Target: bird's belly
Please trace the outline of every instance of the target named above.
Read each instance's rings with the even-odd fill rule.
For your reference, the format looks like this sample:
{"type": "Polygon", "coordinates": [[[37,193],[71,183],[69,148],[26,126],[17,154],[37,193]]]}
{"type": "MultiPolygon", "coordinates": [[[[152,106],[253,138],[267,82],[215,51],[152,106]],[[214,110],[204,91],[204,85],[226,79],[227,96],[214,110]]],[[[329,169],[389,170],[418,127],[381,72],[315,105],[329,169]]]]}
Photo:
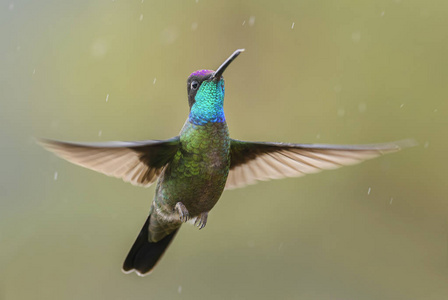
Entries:
{"type": "Polygon", "coordinates": [[[201,213],[210,211],[219,199],[224,189],[228,174],[228,161],[227,156],[220,159],[216,159],[212,162],[207,163],[207,158],[199,163],[187,159],[182,161],[182,165],[173,166],[163,174],[159,183],[156,193],[156,201],[169,210],[173,210],[177,202],[182,202],[186,207],[192,217],[197,216],[201,213]]]}
{"type": "Polygon", "coordinates": [[[228,169],[202,168],[198,168],[194,174],[188,173],[172,172],[168,176],[164,176],[163,181],[160,182],[159,187],[157,191],[156,200],[169,209],[173,209],[177,202],[182,202],[185,206],[192,217],[197,216],[203,212],[207,212],[211,210],[220,197],[224,189],[227,179],[228,169]]]}

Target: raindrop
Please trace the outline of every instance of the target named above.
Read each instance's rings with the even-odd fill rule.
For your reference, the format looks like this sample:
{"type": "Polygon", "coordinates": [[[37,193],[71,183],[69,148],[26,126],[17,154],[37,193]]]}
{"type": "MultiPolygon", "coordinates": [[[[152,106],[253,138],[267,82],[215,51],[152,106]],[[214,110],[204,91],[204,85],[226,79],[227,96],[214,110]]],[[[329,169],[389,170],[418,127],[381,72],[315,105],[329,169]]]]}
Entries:
{"type": "Polygon", "coordinates": [[[55,182],[58,178],[58,173],[59,172],[55,171],[54,176],[54,177],[55,182]]]}
{"type": "Polygon", "coordinates": [[[292,22],[291,29],[294,29],[295,23],[296,22],[292,22]]]}
{"type": "Polygon", "coordinates": [[[246,20],[244,20],[242,24],[242,26],[244,26],[246,22],[246,20]]]}
{"type": "Polygon", "coordinates": [[[97,38],[91,45],[91,50],[90,48],[91,55],[97,58],[100,58],[105,56],[108,51],[109,47],[108,42],[103,38],[97,38]]]}
{"type": "Polygon", "coordinates": [[[36,71],[36,69],[33,69],[33,73],[32,74],[34,75],[36,71]]]}
{"type": "Polygon", "coordinates": [[[380,17],[383,17],[385,15],[385,11],[382,11],[380,15],[380,17]]]}
{"type": "Polygon", "coordinates": [[[281,242],[278,247],[278,251],[282,251],[281,250],[283,247],[283,242],[281,242]]]}
{"type": "Polygon", "coordinates": [[[101,130],[98,132],[98,136],[101,136],[102,134],[102,130],[101,130]]]}
{"type": "Polygon", "coordinates": [[[339,108],[341,109],[338,109],[337,114],[339,117],[343,117],[345,114],[345,110],[343,108],[339,108]]]}
{"type": "Polygon", "coordinates": [[[434,109],[434,112],[437,112],[438,110],[439,109],[434,109]]]}
{"type": "Polygon", "coordinates": [[[360,41],[361,37],[361,34],[358,30],[357,32],[353,32],[352,34],[352,38],[353,42],[358,43],[360,41]]]}
{"type": "Polygon", "coordinates": [[[367,194],[370,195],[371,189],[369,186],[367,194]]]}
{"type": "Polygon", "coordinates": [[[167,27],[169,28],[165,28],[161,33],[161,39],[163,43],[168,45],[173,43],[177,40],[179,33],[178,29],[174,27],[167,27]]]}
{"type": "Polygon", "coordinates": [[[155,84],[157,79],[155,78],[154,77],[153,84],[155,84]]]}
{"type": "Polygon", "coordinates": [[[428,148],[429,146],[429,141],[426,141],[424,145],[424,148],[428,148]]]}
{"type": "Polygon", "coordinates": [[[178,288],[178,293],[181,294],[182,290],[182,286],[179,285],[178,288]]]}
{"type": "Polygon", "coordinates": [[[107,94],[106,98],[106,102],[108,102],[109,94],[107,94]]]}
{"type": "Polygon", "coordinates": [[[8,9],[9,7],[10,12],[11,11],[14,9],[14,3],[10,3],[8,9]]]}
{"type": "Polygon", "coordinates": [[[367,104],[365,103],[359,103],[358,108],[359,112],[363,113],[364,112],[365,112],[367,108],[367,104]]]}
{"type": "Polygon", "coordinates": [[[250,16],[249,22],[249,26],[253,26],[255,22],[255,16],[250,16]]]}
{"type": "Polygon", "coordinates": [[[143,19],[143,14],[141,14],[139,20],[142,21],[143,19]]]}
{"type": "Polygon", "coordinates": [[[393,196],[390,200],[390,205],[392,205],[393,200],[393,196]]]}
{"type": "Polygon", "coordinates": [[[403,108],[404,107],[404,103],[400,105],[400,108],[403,108]]]}
{"type": "Polygon", "coordinates": [[[192,31],[193,30],[196,30],[198,26],[198,23],[194,22],[193,22],[191,26],[192,31]]]}

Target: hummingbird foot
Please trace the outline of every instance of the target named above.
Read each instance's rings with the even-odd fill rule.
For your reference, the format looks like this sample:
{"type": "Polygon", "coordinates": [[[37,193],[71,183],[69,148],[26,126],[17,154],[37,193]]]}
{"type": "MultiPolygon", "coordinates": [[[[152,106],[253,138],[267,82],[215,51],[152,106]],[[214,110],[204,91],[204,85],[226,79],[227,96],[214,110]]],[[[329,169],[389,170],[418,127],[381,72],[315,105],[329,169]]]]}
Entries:
{"type": "Polygon", "coordinates": [[[179,202],[177,202],[175,206],[175,210],[178,212],[180,219],[181,222],[187,222],[189,219],[190,218],[189,213],[187,209],[183,203],[179,202]]]}
{"type": "Polygon", "coordinates": [[[197,217],[196,218],[194,225],[198,227],[200,229],[204,228],[206,225],[208,216],[208,212],[203,212],[197,217]]]}

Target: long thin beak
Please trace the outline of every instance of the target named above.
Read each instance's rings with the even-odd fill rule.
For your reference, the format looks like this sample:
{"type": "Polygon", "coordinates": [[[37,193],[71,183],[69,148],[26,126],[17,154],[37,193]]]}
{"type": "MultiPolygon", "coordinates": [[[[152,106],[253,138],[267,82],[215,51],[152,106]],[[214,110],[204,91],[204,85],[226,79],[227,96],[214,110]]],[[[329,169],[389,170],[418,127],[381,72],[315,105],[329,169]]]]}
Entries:
{"type": "Polygon", "coordinates": [[[238,49],[217,69],[211,78],[213,80],[219,80],[226,69],[237,56],[241,53],[245,51],[245,49],[238,49]]]}

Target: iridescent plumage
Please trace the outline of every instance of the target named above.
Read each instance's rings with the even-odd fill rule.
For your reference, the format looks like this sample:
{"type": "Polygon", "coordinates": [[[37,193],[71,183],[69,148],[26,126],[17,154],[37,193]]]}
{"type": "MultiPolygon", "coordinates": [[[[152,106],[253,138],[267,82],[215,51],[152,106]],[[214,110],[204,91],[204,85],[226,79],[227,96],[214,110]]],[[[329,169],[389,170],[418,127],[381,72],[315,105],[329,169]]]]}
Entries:
{"type": "Polygon", "coordinates": [[[222,74],[227,67],[243,50],[237,50],[216,71],[208,70],[200,70],[191,74],[187,81],[188,100],[190,111],[188,118],[179,136],[163,141],[117,142],[90,144],[71,143],[47,140],[41,140],[42,145],[59,156],[75,164],[112,176],[120,178],[135,185],[148,186],[157,180],[155,195],[146,221],[130,251],[123,265],[123,271],[129,273],[134,271],[140,275],[146,275],[153,269],[183,223],[192,220],[199,228],[203,228],[207,222],[208,212],[214,207],[224,190],[252,184],[258,181],[302,175],[353,164],[412,145],[414,141],[405,141],[385,144],[352,146],[295,144],[238,141],[230,138],[223,109],[225,89],[222,74]]]}

